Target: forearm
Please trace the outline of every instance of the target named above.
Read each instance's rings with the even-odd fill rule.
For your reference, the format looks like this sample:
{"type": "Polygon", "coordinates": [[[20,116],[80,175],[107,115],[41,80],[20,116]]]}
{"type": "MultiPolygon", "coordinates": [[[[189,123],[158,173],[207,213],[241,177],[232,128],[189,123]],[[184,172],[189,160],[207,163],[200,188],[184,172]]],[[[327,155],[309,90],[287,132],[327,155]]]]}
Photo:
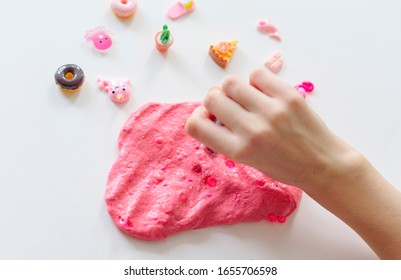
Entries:
{"type": "MultiPolygon", "coordinates": [[[[401,259],[401,193],[387,182],[384,178],[363,156],[356,154],[356,156],[348,162],[343,165],[342,174],[331,173],[325,180],[321,179],[321,186],[314,186],[311,188],[306,188],[309,195],[324,207],[346,223],[362,237],[365,241],[375,252],[381,259],[401,259]]],[[[336,172],[340,171],[340,168],[336,168],[336,172]]]]}

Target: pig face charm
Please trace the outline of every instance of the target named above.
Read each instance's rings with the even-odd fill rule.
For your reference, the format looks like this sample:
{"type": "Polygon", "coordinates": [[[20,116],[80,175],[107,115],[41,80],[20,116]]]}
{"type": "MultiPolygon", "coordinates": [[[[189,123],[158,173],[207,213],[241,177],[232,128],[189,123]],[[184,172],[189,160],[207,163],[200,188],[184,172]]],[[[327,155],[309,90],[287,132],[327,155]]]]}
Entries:
{"type": "Polygon", "coordinates": [[[98,88],[103,91],[107,92],[111,100],[116,103],[124,103],[128,101],[131,95],[131,81],[128,79],[121,79],[110,81],[112,80],[106,79],[98,78],[98,88]]]}

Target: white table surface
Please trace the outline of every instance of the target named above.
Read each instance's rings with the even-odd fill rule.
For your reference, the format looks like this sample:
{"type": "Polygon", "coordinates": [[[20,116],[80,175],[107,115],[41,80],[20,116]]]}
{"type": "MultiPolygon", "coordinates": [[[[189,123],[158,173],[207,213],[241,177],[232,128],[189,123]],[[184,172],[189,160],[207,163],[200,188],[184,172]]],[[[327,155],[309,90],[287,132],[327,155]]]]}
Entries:
{"type": "Polygon", "coordinates": [[[166,10],[175,0],[140,0],[137,13],[132,20],[120,21],[110,10],[108,0],[73,0],[65,1],[47,0],[23,1],[2,1],[0,12],[1,39],[0,58],[1,65],[0,140],[0,259],[376,259],[375,255],[351,229],[304,194],[298,210],[282,225],[265,222],[220,226],[185,232],[157,242],[141,241],[122,234],[111,221],[103,199],[108,172],[117,155],[117,139],[120,128],[131,113],[146,102],[176,102],[202,100],[209,87],[221,83],[227,74],[235,73],[246,79],[252,70],[260,67],[275,50],[281,51],[286,65],[278,76],[292,84],[308,79],[315,83],[316,91],[307,101],[320,115],[334,132],[358,149],[396,186],[401,189],[401,109],[401,53],[400,18],[401,2],[394,0],[281,1],[197,0],[198,8],[190,15],[175,21],[166,18],[166,10]],[[125,106],[118,106],[96,88],[96,79],[98,75],[114,77],[127,76],[133,80],[133,97],[125,106]],[[81,91],[73,96],[63,95],[55,85],[53,76],[57,68],[65,63],[76,63],[85,70],[86,81],[81,91]],[[97,26],[106,26],[113,34],[114,46],[107,54],[101,55],[89,47],[83,38],[86,31],[97,26]],[[224,70],[215,65],[208,55],[209,44],[239,39],[238,47],[229,66],[224,70]],[[164,23],[168,23],[176,42],[164,57],[155,48],[153,38],[164,23]],[[256,23],[266,17],[278,26],[283,39],[280,43],[256,31],[256,23]]]}

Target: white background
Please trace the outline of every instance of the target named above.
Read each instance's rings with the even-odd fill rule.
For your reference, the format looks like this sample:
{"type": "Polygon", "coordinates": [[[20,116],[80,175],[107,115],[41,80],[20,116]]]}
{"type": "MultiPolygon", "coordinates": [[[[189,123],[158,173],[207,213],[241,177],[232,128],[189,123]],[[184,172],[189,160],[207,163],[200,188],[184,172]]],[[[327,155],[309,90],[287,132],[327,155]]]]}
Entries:
{"type": "Polygon", "coordinates": [[[197,0],[197,8],[192,14],[174,21],[167,19],[166,12],[174,0],[139,0],[139,8],[132,20],[120,21],[110,10],[108,0],[35,0],[1,1],[0,12],[0,77],[1,87],[0,118],[0,259],[287,259],[375,259],[375,255],[352,230],[305,195],[298,210],[283,225],[264,222],[222,226],[184,232],[156,242],[140,241],[123,234],[114,225],[108,215],[103,198],[108,171],[117,156],[117,137],[122,124],[135,109],[150,101],[173,102],[202,100],[209,87],[220,84],[227,74],[234,73],[246,79],[252,70],[261,66],[274,51],[279,50],[284,55],[285,67],[278,75],[292,85],[307,79],[315,82],[316,92],[307,100],[333,131],[359,150],[396,186],[401,189],[401,148],[396,144],[401,143],[401,55],[400,18],[401,2],[394,0],[368,1],[358,0],[317,1],[261,0],[257,1],[227,0],[197,0]],[[130,77],[133,82],[133,97],[126,105],[118,106],[95,87],[98,75],[109,77],[130,77]],[[64,95],[55,85],[53,75],[58,67],[67,63],[76,63],[85,70],[86,81],[81,91],[73,95],[64,95]],[[98,54],[82,39],[86,31],[99,25],[107,27],[113,33],[114,47],[106,54],[98,54]],[[219,68],[208,56],[208,45],[234,39],[240,40],[234,57],[226,70],[219,68]],[[167,22],[176,40],[166,55],[159,54],[154,45],[154,36],[167,22]],[[257,21],[268,17],[278,27],[283,39],[280,43],[256,31],[257,21]]]}

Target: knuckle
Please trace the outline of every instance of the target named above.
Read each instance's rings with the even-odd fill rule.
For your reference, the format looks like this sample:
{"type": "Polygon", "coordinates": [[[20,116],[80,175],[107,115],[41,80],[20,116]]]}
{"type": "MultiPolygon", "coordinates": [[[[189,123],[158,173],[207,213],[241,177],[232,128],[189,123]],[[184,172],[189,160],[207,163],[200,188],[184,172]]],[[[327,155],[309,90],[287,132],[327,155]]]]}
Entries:
{"type": "Polygon", "coordinates": [[[272,114],[270,118],[270,125],[275,128],[283,127],[284,126],[288,124],[289,118],[289,111],[283,106],[281,107],[276,109],[272,114]]]}
{"type": "Polygon", "coordinates": [[[197,138],[197,135],[199,135],[199,122],[202,117],[203,113],[203,109],[200,107],[199,107],[195,109],[191,115],[187,120],[184,127],[187,133],[191,136],[195,138],[197,138]]]}
{"type": "Polygon", "coordinates": [[[289,95],[286,99],[286,103],[290,110],[297,109],[304,105],[304,100],[301,95],[295,92],[293,94],[289,95]]]}
{"type": "Polygon", "coordinates": [[[261,68],[254,70],[250,75],[250,81],[254,81],[258,80],[263,79],[263,77],[265,74],[265,70],[261,68]]]}
{"type": "Polygon", "coordinates": [[[238,83],[240,79],[238,76],[234,75],[230,75],[226,77],[222,85],[223,92],[224,91],[231,91],[238,87],[238,83]]]}
{"type": "Polygon", "coordinates": [[[210,109],[215,107],[217,97],[217,93],[214,91],[209,91],[206,95],[204,99],[203,104],[206,108],[210,109]]]}
{"type": "Polygon", "coordinates": [[[186,132],[190,135],[193,136],[195,136],[197,132],[197,123],[193,117],[191,117],[186,121],[185,128],[186,132]]]}
{"type": "Polygon", "coordinates": [[[272,131],[270,126],[264,123],[258,124],[256,121],[252,126],[248,127],[247,136],[248,134],[248,136],[245,142],[247,147],[249,148],[254,147],[260,147],[264,145],[268,139],[270,139],[273,135],[272,131]]]}

